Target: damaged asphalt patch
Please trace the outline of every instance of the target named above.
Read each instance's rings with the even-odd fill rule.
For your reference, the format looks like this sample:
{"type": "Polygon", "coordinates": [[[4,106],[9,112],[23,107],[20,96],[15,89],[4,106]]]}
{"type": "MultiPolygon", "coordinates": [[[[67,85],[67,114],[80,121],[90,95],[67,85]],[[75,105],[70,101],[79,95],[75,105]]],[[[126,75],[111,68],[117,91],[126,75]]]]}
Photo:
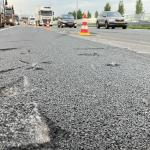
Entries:
{"type": "Polygon", "coordinates": [[[28,77],[24,76],[17,79],[13,79],[15,80],[10,83],[6,84],[1,87],[0,88],[0,97],[11,97],[21,94],[32,91],[33,89],[31,88],[31,84],[28,77]]]}
{"type": "Polygon", "coordinates": [[[33,102],[33,103],[24,104],[22,103],[17,104],[13,106],[9,105],[1,106],[0,111],[1,115],[0,122],[0,136],[1,142],[0,140],[1,149],[19,150],[22,149],[33,149],[48,148],[52,148],[54,149],[59,147],[59,141],[63,138],[68,138],[70,134],[66,131],[55,125],[55,123],[48,118],[43,115],[38,108],[37,104],[33,102]]]}

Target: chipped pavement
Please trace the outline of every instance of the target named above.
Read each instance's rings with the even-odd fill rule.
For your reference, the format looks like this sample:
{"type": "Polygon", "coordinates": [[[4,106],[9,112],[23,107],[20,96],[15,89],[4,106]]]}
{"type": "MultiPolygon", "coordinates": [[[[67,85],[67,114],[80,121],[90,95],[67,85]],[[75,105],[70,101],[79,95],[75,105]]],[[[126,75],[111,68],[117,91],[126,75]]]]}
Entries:
{"type": "Polygon", "coordinates": [[[67,34],[60,34],[56,32],[48,32],[41,28],[16,27],[9,30],[1,31],[0,38],[0,115],[0,149],[4,149],[18,150],[22,149],[51,150],[148,150],[150,147],[150,83],[149,77],[150,71],[150,58],[148,55],[138,54],[134,52],[123,49],[68,36],[67,34]]]}

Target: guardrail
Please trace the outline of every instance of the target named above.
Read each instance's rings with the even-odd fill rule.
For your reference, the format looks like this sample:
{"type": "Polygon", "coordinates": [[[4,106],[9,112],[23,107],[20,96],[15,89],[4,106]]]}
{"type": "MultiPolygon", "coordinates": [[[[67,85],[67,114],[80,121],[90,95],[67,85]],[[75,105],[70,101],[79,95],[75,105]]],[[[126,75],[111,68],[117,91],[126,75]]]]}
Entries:
{"type": "Polygon", "coordinates": [[[150,22],[150,13],[142,13],[144,14],[136,15],[137,14],[133,15],[125,15],[126,20],[131,22],[140,21],[145,21],[150,22]]]}

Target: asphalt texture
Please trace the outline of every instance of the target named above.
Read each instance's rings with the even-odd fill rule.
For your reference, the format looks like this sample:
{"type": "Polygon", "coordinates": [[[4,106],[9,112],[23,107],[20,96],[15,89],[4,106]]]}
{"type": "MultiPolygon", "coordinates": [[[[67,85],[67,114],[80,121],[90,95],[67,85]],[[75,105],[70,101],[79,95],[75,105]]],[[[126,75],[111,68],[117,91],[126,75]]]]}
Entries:
{"type": "Polygon", "coordinates": [[[0,114],[0,149],[21,150],[19,149],[54,150],[149,150],[150,146],[150,67],[150,56],[139,54],[128,50],[110,46],[73,37],[64,32],[63,34],[58,31],[51,31],[43,28],[27,27],[16,27],[11,29],[0,31],[0,114]]]}

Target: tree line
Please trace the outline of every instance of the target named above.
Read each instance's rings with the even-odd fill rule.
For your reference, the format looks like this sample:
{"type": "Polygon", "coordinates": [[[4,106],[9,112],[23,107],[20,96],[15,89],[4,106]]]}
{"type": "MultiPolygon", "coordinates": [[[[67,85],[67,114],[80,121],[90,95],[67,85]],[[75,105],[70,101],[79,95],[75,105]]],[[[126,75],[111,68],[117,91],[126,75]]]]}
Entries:
{"type": "MultiPolygon", "coordinates": [[[[135,14],[137,14],[138,15],[143,13],[143,5],[142,0],[137,0],[136,3],[136,7],[135,11],[136,9],[135,14]]],[[[118,12],[120,12],[120,14],[124,15],[125,11],[123,0],[120,0],[118,7],[118,12]]],[[[111,11],[111,7],[110,3],[106,3],[105,8],[104,6],[104,11],[111,11]]]]}
{"type": "MultiPolygon", "coordinates": [[[[137,14],[138,15],[143,13],[143,5],[142,0],[137,0],[136,2],[136,6],[135,10],[136,8],[135,14],[137,14]]],[[[70,12],[67,14],[71,14],[75,17],[73,18],[82,19],[83,13],[81,9],[80,9],[76,12],[77,11],[70,12]],[[77,18],[76,16],[77,14],[77,18]]],[[[123,0],[120,0],[119,4],[118,5],[118,12],[122,15],[124,15],[125,11],[124,3],[123,0]]],[[[111,11],[111,4],[110,3],[106,3],[106,5],[104,7],[104,11],[111,11]]],[[[92,13],[91,15],[90,11],[88,11],[87,17],[90,18],[92,17],[92,13]]],[[[99,14],[97,10],[94,15],[95,17],[96,18],[97,18],[99,14]]]]}

